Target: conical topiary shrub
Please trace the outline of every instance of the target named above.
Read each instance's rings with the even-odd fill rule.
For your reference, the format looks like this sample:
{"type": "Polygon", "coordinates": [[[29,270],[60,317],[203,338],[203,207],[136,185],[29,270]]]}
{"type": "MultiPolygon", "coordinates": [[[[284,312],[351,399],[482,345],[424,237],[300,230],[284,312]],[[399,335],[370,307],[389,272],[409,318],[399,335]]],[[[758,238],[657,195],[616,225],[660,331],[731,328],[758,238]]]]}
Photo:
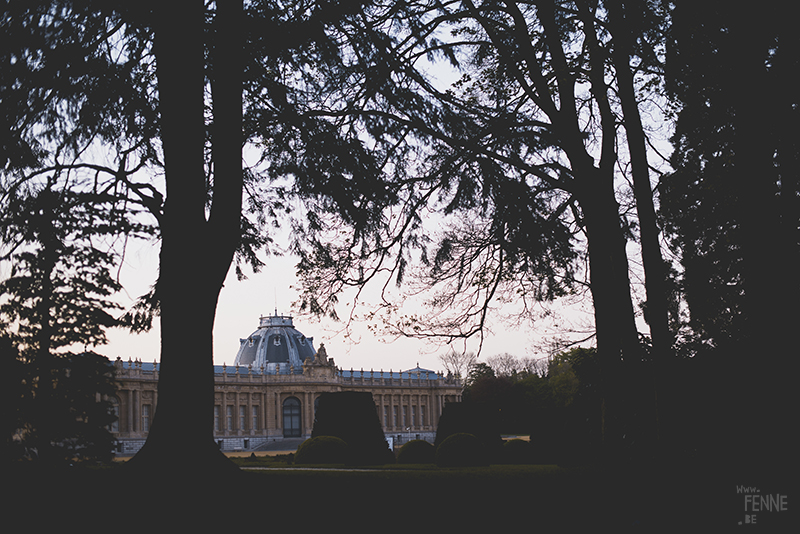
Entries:
{"type": "Polygon", "coordinates": [[[293,459],[295,464],[342,464],[346,462],[348,454],[348,446],[346,442],[339,438],[331,436],[317,436],[304,441],[298,448],[293,459]]]}
{"type": "Polygon", "coordinates": [[[312,436],[335,436],[345,441],[348,445],[348,458],[346,463],[353,465],[379,465],[394,462],[394,456],[390,450],[381,426],[371,392],[345,392],[325,393],[320,396],[316,412],[312,436]]]}

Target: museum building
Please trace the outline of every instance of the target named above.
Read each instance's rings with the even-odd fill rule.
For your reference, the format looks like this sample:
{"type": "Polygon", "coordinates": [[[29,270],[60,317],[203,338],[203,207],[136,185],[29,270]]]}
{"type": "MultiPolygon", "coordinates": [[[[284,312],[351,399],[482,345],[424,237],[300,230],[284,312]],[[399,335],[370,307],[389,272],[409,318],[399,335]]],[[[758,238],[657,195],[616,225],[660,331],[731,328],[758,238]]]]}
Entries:
{"type": "MultiPolygon", "coordinates": [[[[403,371],[341,370],[327,354],[323,344],[315,351],[312,340],[294,328],[292,317],[276,314],[260,318],[259,328],[241,342],[233,366],[215,366],[214,437],[223,450],[255,451],[280,441],[310,438],[316,405],[319,395],[327,392],[358,391],[371,393],[385,434],[395,445],[414,439],[434,440],[439,418],[446,403],[461,401],[462,387],[460,379],[418,367],[403,371]]],[[[117,359],[115,363],[118,388],[116,398],[112,399],[118,419],[112,426],[119,454],[133,454],[144,445],[157,405],[157,388],[159,364],[117,359]]]]}

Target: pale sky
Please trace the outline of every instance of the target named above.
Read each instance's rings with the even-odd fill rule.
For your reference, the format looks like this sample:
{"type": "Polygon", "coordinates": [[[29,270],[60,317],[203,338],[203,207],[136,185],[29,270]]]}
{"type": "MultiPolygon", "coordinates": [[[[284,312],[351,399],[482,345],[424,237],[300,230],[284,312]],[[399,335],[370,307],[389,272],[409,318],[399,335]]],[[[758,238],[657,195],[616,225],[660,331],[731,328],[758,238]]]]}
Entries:
{"type": "MultiPolygon", "coordinates": [[[[447,351],[446,347],[415,339],[379,339],[369,331],[365,322],[352,323],[349,339],[342,331],[344,324],[298,316],[290,307],[297,297],[293,257],[268,257],[266,266],[260,273],[251,275],[246,281],[237,281],[232,269],[219,300],[214,333],[214,363],[232,365],[239,347],[239,340],[248,336],[257,329],[260,316],[274,314],[276,307],[279,314],[294,316],[294,327],[309,337],[313,337],[315,349],[324,342],[328,354],[341,369],[401,370],[414,367],[419,363],[422,367],[438,371],[443,369],[436,356],[447,351]]],[[[492,326],[494,333],[485,339],[480,359],[506,352],[518,357],[530,357],[543,356],[540,345],[552,331],[552,325],[543,324],[535,329],[527,328],[514,331],[496,322],[492,326]]],[[[134,298],[146,291],[155,278],[158,259],[158,246],[129,248],[119,278],[126,289],[120,299],[124,306],[130,306],[134,298]]],[[[117,329],[109,331],[109,344],[95,349],[113,360],[118,356],[150,362],[160,359],[158,325],[148,334],[133,334],[117,329]]],[[[346,317],[348,299],[341,295],[341,317],[346,317]]],[[[468,349],[478,349],[476,340],[468,345],[468,349]]],[[[457,348],[464,349],[460,343],[457,348]]]]}
{"type": "MultiPolygon", "coordinates": [[[[219,298],[214,333],[214,363],[232,365],[239,347],[239,339],[247,337],[258,328],[259,317],[275,313],[294,316],[294,327],[307,336],[313,337],[315,349],[323,342],[329,355],[341,369],[402,370],[419,366],[438,371],[443,369],[436,356],[447,351],[447,347],[420,340],[408,339],[378,339],[368,328],[367,322],[352,323],[349,337],[342,332],[344,324],[298,316],[291,307],[298,297],[294,268],[296,258],[272,256],[266,259],[266,266],[260,273],[251,275],[247,281],[237,281],[232,269],[219,298]]],[[[591,298],[575,303],[553,305],[559,314],[520,328],[511,328],[495,317],[490,317],[490,333],[484,338],[480,361],[503,352],[518,357],[545,357],[548,343],[572,329],[580,331],[570,337],[577,339],[586,337],[585,331],[593,328],[591,298]]],[[[136,251],[128,251],[120,279],[128,294],[122,298],[124,306],[130,306],[136,297],[146,292],[155,279],[158,260],[158,245],[136,251]]],[[[130,358],[151,362],[160,358],[158,325],[151,333],[135,335],[119,330],[109,332],[110,344],[97,350],[113,360],[118,356],[126,360],[130,358]]],[[[436,77],[444,90],[460,75],[446,64],[422,66],[436,77]]],[[[349,309],[346,305],[352,300],[340,294],[339,317],[347,317],[349,309]]],[[[466,350],[477,351],[478,339],[467,342],[466,350]]],[[[462,342],[452,346],[458,351],[466,349],[462,342]]],[[[359,313],[364,314],[368,309],[360,308],[359,313]]]]}

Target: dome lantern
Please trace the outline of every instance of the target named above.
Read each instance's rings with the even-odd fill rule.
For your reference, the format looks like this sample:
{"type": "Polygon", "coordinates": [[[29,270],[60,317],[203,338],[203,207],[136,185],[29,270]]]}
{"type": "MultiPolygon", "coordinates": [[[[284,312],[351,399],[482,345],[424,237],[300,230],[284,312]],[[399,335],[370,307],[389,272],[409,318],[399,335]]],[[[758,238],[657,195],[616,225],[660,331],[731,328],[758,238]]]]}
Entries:
{"type": "Polygon", "coordinates": [[[252,366],[263,369],[266,374],[277,374],[302,373],[302,363],[308,358],[314,358],[313,337],[307,337],[294,328],[291,316],[278,315],[277,310],[274,315],[260,317],[258,329],[245,339],[240,339],[240,347],[233,365],[252,366]]]}

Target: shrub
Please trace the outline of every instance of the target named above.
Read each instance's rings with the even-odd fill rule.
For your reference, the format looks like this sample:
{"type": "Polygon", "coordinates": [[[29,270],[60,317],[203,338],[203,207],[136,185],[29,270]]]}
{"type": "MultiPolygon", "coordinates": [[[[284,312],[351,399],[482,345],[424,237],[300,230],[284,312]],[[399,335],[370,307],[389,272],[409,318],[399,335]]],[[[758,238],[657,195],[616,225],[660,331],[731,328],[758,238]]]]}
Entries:
{"type": "Polygon", "coordinates": [[[488,465],[488,457],[484,448],[480,442],[474,435],[466,433],[457,433],[449,436],[437,447],[435,457],[436,464],[441,467],[462,467],[488,465]]]}
{"type": "Polygon", "coordinates": [[[345,392],[323,393],[319,399],[311,438],[319,436],[335,436],[345,441],[349,447],[349,457],[344,462],[353,465],[378,465],[394,462],[394,456],[390,450],[380,423],[371,392],[345,392]]]}
{"type": "Polygon", "coordinates": [[[498,426],[499,414],[496,409],[471,403],[461,402],[459,403],[447,403],[441,415],[437,429],[435,444],[437,448],[450,436],[457,433],[466,433],[471,434],[477,438],[487,453],[493,458],[499,455],[503,444],[498,426]]]}
{"type": "Polygon", "coordinates": [[[528,441],[520,439],[512,439],[505,442],[503,447],[502,456],[503,462],[507,464],[524,464],[531,463],[532,459],[532,451],[530,443],[528,441]]]}
{"type": "Polygon", "coordinates": [[[294,461],[297,464],[340,464],[345,463],[348,455],[348,447],[346,442],[339,438],[332,436],[318,436],[305,440],[299,447],[295,454],[294,461]]]}
{"type": "Polygon", "coordinates": [[[398,452],[397,463],[404,464],[419,464],[434,463],[435,459],[435,447],[430,443],[424,440],[412,440],[403,445],[398,452]]]}

